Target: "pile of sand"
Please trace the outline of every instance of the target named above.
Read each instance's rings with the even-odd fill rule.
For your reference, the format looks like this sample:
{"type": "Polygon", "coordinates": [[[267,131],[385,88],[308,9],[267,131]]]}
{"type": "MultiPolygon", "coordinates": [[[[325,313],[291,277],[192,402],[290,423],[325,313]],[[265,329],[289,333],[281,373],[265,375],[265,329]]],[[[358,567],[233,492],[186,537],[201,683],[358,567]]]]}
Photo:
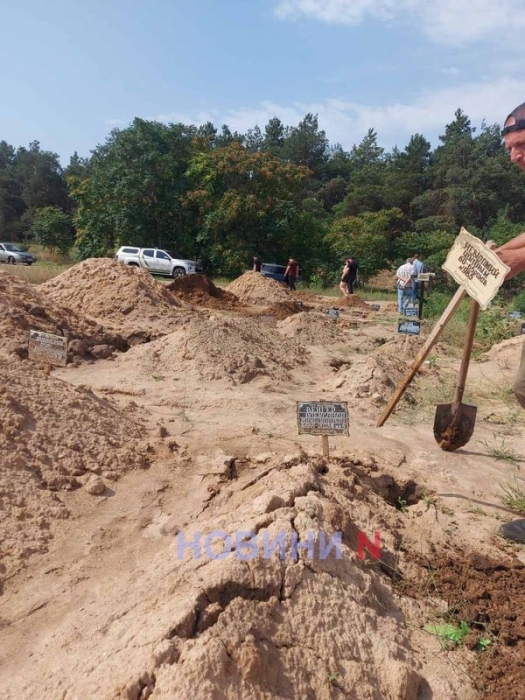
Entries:
{"type": "MultiPolygon", "coordinates": [[[[70,345],[70,357],[81,356],[89,356],[92,351],[95,357],[103,347],[105,356],[115,349],[123,351],[128,350],[128,344],[122,336],[103,327],[92,319],[88,319],[61,304],[58,300],[52,300],[38,287],[29,284],[5,270],[0,270],[0,345],[0,350],[9,353],[14,353],[20,357],[27,357],[29,330],[36,330],[69,337],[70,345]]],[[[64,302],[68,301],[65,294],[64,302]]]]}
{"type": "Polygon", "coordinates": [[[52,538],[53,520],[69,517],[64,499],[55,492],[78,488],[85,482],[89,489],[95,480],[102,492],[105,480],[113,481],[129,469],[147,466],[146,458],[140,447],[141,427],[114,409],[107,401],[96,398],[89,389],[71,386],[44,373],[29,362],[11,362],[0,357],[0,370],[3,381],[0,387],[0,528],[2,535],[0,539],[0,574],[14,571],[31,553],[45,551],[47,542],[52,538]],[[102,486],[93,475],[100,475],[102,486]]]}
{"type": "Polygon", "coordinates": [[[104,258],[92,258],[80,263],[41,285],[41,289],[51,299],[59,303],[66,304],[77,312],[108,321],[127,324],[135,322],[145,326],[151,321],[173,320],[178,317],[184,304],[171,293],[163,283],[154,279],[148,271],[104,258]]]}
{"type": "Polygon", "coordinates": [[[239,301],[235,295],[225,290],[218,288],[206,275],[194,274],[176,279],[167,287],[174,295],[186,301],[199,306],[203,306],[208,308],[225,309],[236,309],[239,305],[239,301]]]}
{"type": "Polygon", "coordinates": [[[370,311],[370,306],[364,302],[358,294],[353,294],[348,296],[335,299],[330,303],[333,308],[338,308],[343,309],[348,308],[357,309],[361,309],[370,311]]]}
{"type": "Polygon", "coordinates": [[[277,319],[285,319],[293,315],[309,311],[313,308],[306,305],[301,301],[290,298],[288,300],[274,303],[265,308],[261,311],[261,315],[270,316],[277,319]]]}
{"type": "Polygon", "coordinates": [[[234,294],[238,299],[244,303],[254,305],[267,305],[280,302],[284,302],[290,299],[290,292],[284,285],[255,271],[248,271],[228,285],[226,290],[234,294]]]}
{"type": "Polygon", "coordinates": [[[134,348],[122,358],[121,363],[140,367],[147,372],[175,371],[185,375],[193,370],[203,379],[210,380],[225,379],[236,385],[246,383],[259,376],[265,376],[280,381],[289,380],[289,370],[308,362],[309,353],[294,340],[281,337],[276,331],[252,318],[207,318],[193,317],[177,331],[144,346],[134,348]]]}
{"type": "Polygon", "coordinates": [[[302,344],[315,346],[320,345],[324,346],[329,343],[347,342],[352,335],[357,333],[357,330],[349,329],[344,322],[330,318],[326,314],[322,314],[317,312],[301,312],[284,319],[277,323],[277,330],[283,336],[289,338],[294,337],[298,339],[302,344]]]}

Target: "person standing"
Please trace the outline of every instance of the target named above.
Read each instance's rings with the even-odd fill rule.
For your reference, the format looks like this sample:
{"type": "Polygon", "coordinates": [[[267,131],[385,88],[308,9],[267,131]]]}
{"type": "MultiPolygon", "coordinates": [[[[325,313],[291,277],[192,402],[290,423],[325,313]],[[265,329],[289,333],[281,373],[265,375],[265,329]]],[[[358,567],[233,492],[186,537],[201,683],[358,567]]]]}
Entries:
{"type": "Polygon", "coordinates": [[[406,262],[396,270],[398,306],[398,312],[400,315],[404,315],[409,302],[411,298],[411,294],[414,269],[412,263],[413,258],[407,258],[406,262]]]}
{"type": "Polygon", "coordinates": [[[284,279],[290,291],[295,291],[296,289],[295,282],[298,275],[298,262],[291,258],[290,258],[284,274],[284,279]]]}
{"type": "MultiPolygon", "coordinates": [[[[511,112],[506,118],[502,132],[505,146],[510,156],[511,161],[521,170],[525,173],[525,103],[522,103],[511,112]]],[[[525,231],[494,250],[503,262],[511,268],[505,279],[510,279],[525,271],[525,231]]],[[[497,533],[509,540],[525,544],[525,519],[520,519],[501,525],[497,533]]],[[[525,409],[525,343],[524,343],[517,373],[514,382],[513,389],[520,406],[525,409]]]]}
{"type": "Polygon", "coordinates": [[[412,259],[413,260],[412,264],[414,269],[414,272],[412,278],[412,284],[411,297],[412,305],[416,307],[416,302],[418,301],[421,287],[421,282],[418,282],[418,277],[420,273],[424,272],[425,268],[424,263],[420,259],[419,254],[415,254],[412,259]]]}
{"type": "Polygon", "coordinates": [[[350,259],[349,257],[345,262],[342,273],[340,282],[339,287],[344,297],[349,295],[348,281],[350,269],[349,265],[350,259]]]}
{"type": "Polygon", "coordinates": [[[354,256],[350,256],[347,262],[349,270],[347,283],[348,285],[349,294],[354,294],[354,288],[357,282],[358,266],[357,260],[354,256]]]}
{"type": "Polygon", "coordinates": [[[260,272],[261,272],[261,262],[258,256],[254,256],[253,259],[253,271],[260,272]]]}

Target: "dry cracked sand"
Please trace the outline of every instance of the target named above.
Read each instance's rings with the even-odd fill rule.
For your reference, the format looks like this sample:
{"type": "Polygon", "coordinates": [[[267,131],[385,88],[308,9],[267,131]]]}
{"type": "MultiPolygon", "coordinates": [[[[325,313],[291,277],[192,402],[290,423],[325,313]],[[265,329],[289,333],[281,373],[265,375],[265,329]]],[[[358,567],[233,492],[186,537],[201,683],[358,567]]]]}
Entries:
{"type": "Polygon", "coordinates": [[[253,272],[246,273],[222,291],[201,275],[166,284],[110,260],[87,260],[41,286],[32,286],[1,269],[0,404],[0,685],[4,700],[188,700],[462,700],[523,698],[525,637],[523,548],[498,538],[497,526],[516,517],[501,501],[501,486],[519,480],[519,462],[495,458],[497,446],[519,456],[524,421],[509,391],[522,340],[516,338],[494,347],[471,367],[466,389],[479,408],[472,442],[455,453],[442,453],[432,435],[434,404],[451,399],[459,359],[452,349],[439,344],[384,427],[375,428],[376,417],[424,340],[399,336],[390,304],[377,310],[356,295],[344,301],[289,290],[253,272]],[[320,436],[297,434],[296,401],[324,399],[349,402],[349,436],[329,437],[330,455],[324,458],[320,436]],[[70,341],[69,365],[53,369],[27,358],[29,328],[67,335],[70,341]],[[469,631],[462,644],[445,643],[424,626],[465,621],[469,631]],[[328,308],[339,308],[338,319],[325,314],[328,308]]]}

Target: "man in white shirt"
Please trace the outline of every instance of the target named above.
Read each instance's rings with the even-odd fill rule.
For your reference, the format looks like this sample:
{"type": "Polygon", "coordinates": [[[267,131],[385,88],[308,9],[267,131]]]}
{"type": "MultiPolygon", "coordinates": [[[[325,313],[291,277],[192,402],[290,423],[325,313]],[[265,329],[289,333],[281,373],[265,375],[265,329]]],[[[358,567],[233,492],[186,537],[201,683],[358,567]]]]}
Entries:
{"type": "Polygon", "coordinates": [[[397,283],[398,305],[398,312],[400,315],[404,315],[409,302],[411,298],[414,271],[413,258],[407,258],[406,262],[398,268],[396,273],[397,283]]]}

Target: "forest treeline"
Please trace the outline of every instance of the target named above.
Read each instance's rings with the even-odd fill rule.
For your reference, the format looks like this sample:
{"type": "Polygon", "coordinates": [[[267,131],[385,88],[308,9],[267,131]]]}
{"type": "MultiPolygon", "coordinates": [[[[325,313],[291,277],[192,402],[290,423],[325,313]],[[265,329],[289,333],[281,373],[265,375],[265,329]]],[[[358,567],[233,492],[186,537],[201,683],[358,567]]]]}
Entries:
{"type": "Polygon", "coordinates": [[[290,255],[299,260],[308,279],[321,283],[334,281],[348,253],[357,256],[363,279],[417,251],[430,267],[439,268],[461,226],[485,240],[491,238],[501,243],[525,228],[525,180],[506,155],[498,125],[483,124],[478,132],[459,108],[434,149],[422,134],[413,134],[405,148],[386,151],[378,145],[376,132],[370,128],[362,141],[346,152],[339,144],[331,146],[315,115],[307,114],[297,126],[286,126],[275,117],[262,130],[256,127],[241,135],[224,126],[219,131],[211,122],[201,127],[136,120],[127,128],[112,131],[104,144],[97,146],[88,159],[74,154],[63,168],[57,155],[41,149],[39,142],[17,148],[0,141],[0,239],[40,244],[67,253],[71,248],[77,258],[110,255],[122,244],[168,247],[185,257],[201,259],[213,274],[235,275],[246,269],[255,253],[269,262],[285,262],[290,255]]]}

